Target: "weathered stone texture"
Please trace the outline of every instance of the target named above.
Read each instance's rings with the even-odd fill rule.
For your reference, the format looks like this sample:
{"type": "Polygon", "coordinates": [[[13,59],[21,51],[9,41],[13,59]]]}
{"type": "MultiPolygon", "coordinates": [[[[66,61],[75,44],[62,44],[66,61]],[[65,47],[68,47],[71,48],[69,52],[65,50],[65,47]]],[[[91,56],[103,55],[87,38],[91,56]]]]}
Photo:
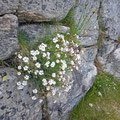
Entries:
{"type": "Polygon", "coordinates": [[[42,24],[32,24],[28,25],[24,25],[19,27],[18,33],[24,35],[26,39],[26,42],[31,45],[32,43],[32,45],[39,41],[39,40],[44,39],[44,38],[46,35],[51,37],[54,32],[58,32],[63,33],[69,32],[70,28],[65,26],[57,25],[42,24]]]}
{"type": "Polygon", "coordinates": [[[120,35],[120,1],[118,0],[103,0],[102,2],[102,6],[100,10],[100,24],[101,24],[103,28],[102,27],[104,34],[103,41],[102,41],[98,51],[97,59],[99,62],[104,72],[108,72],[116,76],[116,77],[120,77],[120,71],[119,66],[120,62],[119,61],[116,57],[117,56],[119,56],[120,52],[117,52],[117,54],[115,54],[118,49],[119,49],[120,35]]]}
{"type": "Polygon", "coordinates": [[[9,58],[10,56],[11,55],[19,48],[18,43],[17,33],[18,25],[18,20],[16,16],[11,14],[7,14],[1,17],[0,18],[0,59],[4,60],[5,59],[9,58]]]}
{"type": "Polygon", "coordinates": [[[97,53],[97,49],[94,47],[90,47],[92,48],[84,48],[81,53],[81,57],[82,65],[79,66],[79,68],[80,72],[70,73],[68,74],[74,82],[73,83],[72,89],[67,93],[61,90],[62,91],[59,91],[61,95],[57,94],[54,97],[49,94],[48,93],[47,99],[48,97],[48,111],[50,115],[51,120],[66,120],[68,117],[69,113],[72,109],[80,100],[90,88],[93,84],[96,73],[97,75],[97,70],[93,63],[93,62],[95,58],[97,53]]]}
{"type": "Polygon", "coordinates": [[[18,9],[19,1],[20,0],[0,0],[0,15],[3,15],[9,13],[16,13],[17,9],[18,9]]]}
{"type": "Polygon", "coordinates": [[[56,0],[20,0],[20,3],[18,11],[18,15],[20,19],[20,20],[25,21],[25,20],[30,21],[46,21],[55,20],[59,21],[64,18],[75,3],[77,1],[73,0],[58,0],[60,1],[56,0]]]}
{"type": "Polygon", "coordinates": [[[29,85],[25,86],[23,90],[17,90],[17,84],[18,80],[22,81],[22,79],[19,79],[16,75],[16,70],[9,68],[0,68],[0,120],[41,120],[42,116],[42,112],[41,105],[38,100],[34,101],[31,99],[31,95],[29,85]],[[2,79],[3,76],[7,75],[7,80],[3,82],[2,79]]]}

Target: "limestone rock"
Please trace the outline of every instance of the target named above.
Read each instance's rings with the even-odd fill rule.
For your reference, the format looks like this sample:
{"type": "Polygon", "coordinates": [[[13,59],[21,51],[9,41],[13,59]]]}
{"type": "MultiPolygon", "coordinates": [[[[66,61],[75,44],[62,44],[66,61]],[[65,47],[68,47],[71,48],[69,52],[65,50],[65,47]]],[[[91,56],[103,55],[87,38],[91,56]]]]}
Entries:
{"type": "Polygon", "coordinates": [[[68,74],[74,82],[73,83],[72,89],[67,93],[61,90],[59,93],[54,96],[51,96],[49,93],[47,97],[48,99],[48,111],[50,115],[51,120],[67,120],[69,113],[72,109],[80,100],[90,88],[93,84],[96,73],[97,75],[97,70],[93,63],[93,62],[95,58],[97,53],[97,49],[93,47],[94,48],[90,47],[92,48],[85,48],[82,50],[81,57],[82,64],[79,67],[79,72],[71,73],[68,74]]]}
{"type": "Polygon", "coordinates": [[[120,4],[119,0],[103,0],[102,2],[102,6],[100,10],[100,16],[101,20],[100,21],[104,29],[104,36],[103,41],[99,47],[97,58],[97,59],[99,62],[104,72],[108,72],[114,75],[116,76],[114,77],[120,77],[120,72],[119,67],[120,63],[118,58],[115,56],[119,56],[120,53],[116,51],[119,51],[120,29],[120,4]]]}
{"type": "Polygon", "coordinates": [[[85,3],[85,1],[84,0],[80,0],[80,1],[75,8],[73,12],[73,16],[75,17],[73,17],[76,24],[78,24],[79,20],[80,20],[79,26],[81,29],[79,35],[79,40],[81,45],[84,46],[91,46],[96,44],[98,40],[99,33],[99,29],[97,17],[97,12],[95,13],[94,14],[90,19],[88,23],[87,22],[90,16],[93,12],[94,10],[98,11],[100,1],[94,0],[87,0],[86,5],[87,6],[84,10],[85,3]],[[89,17],[87,17],[87,18],[84,23],[85,23],[85,26],[81,27],[85,17],[87,16],[90,11],[89,17]],[[81,15],[81,14],[83,14],[82,18],[81,15]],[[80,19],[81,17],[81,21],[80,19]],[[83,12],[84,11],[84,14],[83,12]]]}
{"type": "Polygon", "coordinates": [[[4,60],[11,56],[19,47],[18,44],[17,34],[18,22],[18,21],[16,16],[11,14],[7,14],[1,17],[0,18],[0,59],[4,60]]]}
{"type": "Polygon", "coordinates": [[[18,9],[19,1],[20,0],[0,0],[0,15],[5,15],[3,14],[12,13],[10,14],[15,13],[16,13],[17,9],[18,9]]]}
{"type": "Polygon", "coordinates": [[[41,104],[40,104],[38,100],[33,101],[31,98],[30,89],[28,86],[29,85],[25,86],[23,90],[18,90],[17,88],[17,84],[18,80],[21,80],[22,82],[22,79],[19,79],[16,75],[16,70],[15,70],[11,68],[0,68],[0,120],[32,120],[41,120],[42,116],[41,104]],[[7,80],[6,81],[2,81],[3,76],[7,76],[7,80]]]}
{"type": "Polygon", "coordinates": [[[73,0],[59,0],[61,1],[53,0],[41,0],[43,1],[39,0],[20,0],[19,4],[18,15],[19,19],[22,21],[48,21],[55,20],[59,21],[63,19],[67,14],[72,7],[75,3],[77,1],[73,0]]]}
{"type": "Polygon", "coordinates": [[[54,25],[40,24],[31,24],[33,25],[29,24],[31,25],[24,25],[19,27],[19,34],[23,34],[25,36],[26,40],[26,41],[28,44],[32,44],[36,43],[39,39],[44,39],[45,35],[50,36],[55,32],[59,31],[60,33],[64,33],[69,32],[69,29],[71,28],[64,26],[58,25],[54,25]]]}

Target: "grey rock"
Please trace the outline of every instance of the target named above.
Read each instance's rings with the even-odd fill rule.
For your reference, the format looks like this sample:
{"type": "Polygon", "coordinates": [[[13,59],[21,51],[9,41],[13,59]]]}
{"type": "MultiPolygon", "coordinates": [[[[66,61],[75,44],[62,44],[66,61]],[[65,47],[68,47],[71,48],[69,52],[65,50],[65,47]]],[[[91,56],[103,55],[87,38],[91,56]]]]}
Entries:
{"type": "Polygon", "coordinates": [[[105,31],[106,35],[109,39],[110,40],[118,40],[118,38],[120,35],[120,1],[118,0],[108,0],[110,1],[106,0],[102,0],[102,7],[100,11],[100,15],[101,21],[105,31]]]}
{"type": "Polygon", "coordinates": [[[39,0],[30,0],[24,1],[26,0],[20,0],[19,4],[18,15],[19,19],[22,21],[48,21],[55,20],[59,21],[63,19],[67,14],[74,4],[75,4],[76,0],[59,0],[61,1],[55,0],[46,0],[48,1],[42,0],[43,1],[39,0]]]}
{"type": "Polygon", "coordinates": [[[101,66],[104,72],[109,72],[109,73],[114,75],[116,77],[120,77],[119,66],[120,64],[119,59],[116,58],[117,55],[118,57],[120,53],[118,51],[116,56],[115,52],[119,50],[119,45],[120,29],[120,4],[119,0],[112,0],[106,1],[108,0],[103,0],[102,3],[102,8],[100,10],[100,19],[101,17],[100,21],[104,29],[102,30],[104,30],[104,34],[103,41],[99,47],[98,53],[97,55],[97,59],[101,66]]]}
{"type": "Polygon", "coordinates": [[[18,81],[22,81],[22,79],[17,77],[16,73],[17,71],[11,68],[0,68],[0,92],[1,90],[0,99],[0,120],[32,120],[41,120],[42,116],[42,112],[41,105],[39,102],[39,100],[34,101],[31,99],[32,95],[30,92],[30,87],[28,87],[23,91],[24,90],[18,90],[17,87],[17,83],[18,81]],[[4,74],[7,76],[7,80],[6,81],[2,81],[2,76],[3,78],[4,74]],[[29,104],[31,100],[32,101],[34,102],[31,104],[29,104]],[[23,93],[24,92],[24,95],[23,93]]]}
{"type": "Polygon", "coordinates": [[[90,15],[89,16],[92,15],[92,14],[94,10],[98,11],[100,1],[94,0],[87,0],[86,3],[87,6],[85,10],[84,8],[85,2],[84,0],[80,0],[80,1],[75,8],[73,12],[73,17],[76,24],[78,24],[80,17],[81,19],[79,25],[80,28],[83,28],[79,31],[81,32],[77,35],[79,35],[79,40],[81,45],[84,46],[91,46],[96,44],[98,40],[99,33],[99,29],[97,17],[97,12],[95,13],[94,14],[90,19],[88,23],[87,24],[87,20],[90,18],[88,16],[87,18],[85,22],[86,23],[85,26],[81,27],[82,23],[84,20],[84,19],[88,14],[90,11],[90,15]],[[81,14],[83,14],[82,18],[81,15],[81,14]],[[84,12],[84,13],[81,12],[85,11],[84,12]]]}
{"type": "Polygon", "coordinates": [[[0,59],[4,60],[11,56],[13,54],[14,54],[15,51],[19,49],[17,35],[18,24],[18,20],[16,16],[11,14],[7,14],[1,17],[0,18],[0,59]]]}
{"type": "Polygon", "coordinates": [[[69,114],[69,113],[72,109],[81,99],[90,88],[93,84],[96,73],[97,75],[97,70],[93,63],[94,60],[96,56],[97,52],[97,48],[91,47],[89,48],[85,48],[82,50],[81,57],[82,64],[79,67],[79,72],[68,73],[68,74],[71,78],[72,82],[73,80],[73,85],[71,90],[67,93],[62,90],[59,91],[60,95],[58,94],[54,95],[56,96],[51,96],[49,93],[47,97],[48,103],[48,111],[50,115],[51,120],[66,120],[68,118],[69,114]]]}
{"type": "Polygon", "coordinates": [[[3,15],[9,13],[16,13],[17,9],[18,9],[19,1],[20,0],[0,0],[0,15],[3,15]]]}
{"type": "Polygon", "coordinates": [[[69,32],[69,30],[70,28],[65,26],[57,25],[42,24],[36,24],[38,25],[34,24],[30,25],[32,24],[28,25],[24,25],[19,27],[19,34],[23,34],[25,36],[26,40],[27,43],[30,44],[36,44],[34,43],[38,42],[39,39],[44,39],[45,36],[48,35],[46,36],[51,36],[54,32],[58,32],[63,33],[69,32]]]}

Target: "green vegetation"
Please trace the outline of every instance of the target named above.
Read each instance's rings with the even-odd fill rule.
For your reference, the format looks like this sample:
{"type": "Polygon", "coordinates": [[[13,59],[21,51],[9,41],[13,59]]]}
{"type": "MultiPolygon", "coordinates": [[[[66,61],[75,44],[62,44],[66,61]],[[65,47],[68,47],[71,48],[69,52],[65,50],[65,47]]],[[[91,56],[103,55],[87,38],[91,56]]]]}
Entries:
{"type": "Polygon", "coordinates": [[[120,83],[116,80],[115,80],[113,76],[108,74],[101,74],[103,75],[98,75],[96,76],[96,80],[93,86],[89,91],[82,99],[79,104],[75,107],[71,113],[69,119],[67,120],[120,120],[120,83]]]}

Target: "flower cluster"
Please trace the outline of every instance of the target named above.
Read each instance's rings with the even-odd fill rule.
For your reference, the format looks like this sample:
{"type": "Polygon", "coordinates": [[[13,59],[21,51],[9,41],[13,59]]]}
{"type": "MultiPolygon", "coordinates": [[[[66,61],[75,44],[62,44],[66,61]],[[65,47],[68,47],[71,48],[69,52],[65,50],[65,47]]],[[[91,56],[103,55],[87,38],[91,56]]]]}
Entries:
{"type": "MultiPolygon", "coordinates": [[[[61,34],[57,34],[52,40],[45,40],[41,43],[40,43],[38,47],[31,50],[26,55],[21,49],[21,51],[17,53],[17,57],[20,64],[19,63],[18,69],[18,73],[16,74],[21,75],[23,71],[24,75],[24,80],[23,82],[19,82],[17,83],[18,87],[18,89],[23,89],[26,84],[27,86],[27,81],[31,79],[33,80],[40,89],[42,91],[47,92],[51,92],[53,96],[54,95],[55,95],[58,90],[59,92],[59,89],[62,89],[67,92],[72,88],[73,82],[70,77],[71,76],[65,75],[70,71],[79,70],[79,67],[78,67],[81,63],[80,50],[79,45],[75,42],[78,38],[77,34],[73,36],[71,40],[71,37],[69,33],[65,35],[61,34]]],[[[36,93],[37,95],[38,91],[36,88],[33,91],[34,95],[31,99],[35,100],[37,99],[35,95],[36,93]]]]}

